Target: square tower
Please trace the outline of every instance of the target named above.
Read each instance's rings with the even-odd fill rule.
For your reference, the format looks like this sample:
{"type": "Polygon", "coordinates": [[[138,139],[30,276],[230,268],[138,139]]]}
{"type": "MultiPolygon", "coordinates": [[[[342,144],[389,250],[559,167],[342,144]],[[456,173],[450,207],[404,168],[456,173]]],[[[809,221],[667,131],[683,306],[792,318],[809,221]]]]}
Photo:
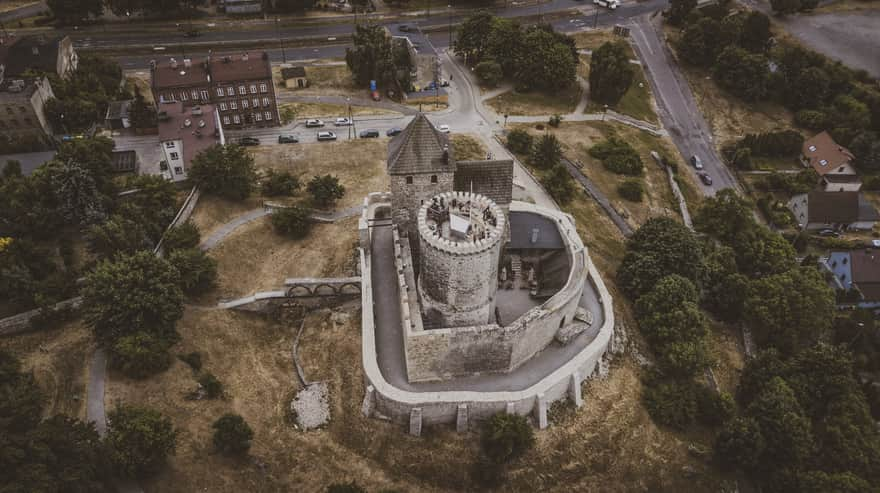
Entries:
{"type": "Polygon", "coordinates": [[[392,219],[402,233],[408,235],[415,254],[418,248],[418,235],[417,216],[419,208],[438,194],[453,191],[456,166],[447,135],[438,131],[423,113],[419,113],[402,132],[390,142],[388,155],[387,170],[390,176],[392,197],[392,219]]]}

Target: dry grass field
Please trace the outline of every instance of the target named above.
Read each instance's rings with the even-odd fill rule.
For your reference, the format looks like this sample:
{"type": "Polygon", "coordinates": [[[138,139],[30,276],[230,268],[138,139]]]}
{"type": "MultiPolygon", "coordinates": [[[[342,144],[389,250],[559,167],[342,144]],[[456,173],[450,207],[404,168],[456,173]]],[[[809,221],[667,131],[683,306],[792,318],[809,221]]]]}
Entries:
{"type": "Polygon", "coordinates": [[[489,99],[483,102],[500,115],[549,115],[558,114],[562,115],[572,113],[575,109],[582,96],[582,90],[579,84],[572,84],[569,88],[550,94],[537,91],[522,93],[512,90],[489,99]]]}
{"type": "Polygon", "coordinates": [[[485,146],[478,137],[466,134],[451,134],[451,141],[456,160],[482,160],[486,158],[487,151],[485,146]]]}

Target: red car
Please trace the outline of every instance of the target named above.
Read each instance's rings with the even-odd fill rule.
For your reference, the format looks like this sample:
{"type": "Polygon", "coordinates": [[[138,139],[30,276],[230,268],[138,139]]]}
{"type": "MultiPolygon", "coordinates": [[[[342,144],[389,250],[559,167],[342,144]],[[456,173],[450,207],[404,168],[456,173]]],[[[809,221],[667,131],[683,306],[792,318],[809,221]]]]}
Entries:
{"type": "Polygon", "coordinates": [[[381,97],[378,91],[372,91],[372,92],[371,96],[374,101],[380,101],[381,97]]]}

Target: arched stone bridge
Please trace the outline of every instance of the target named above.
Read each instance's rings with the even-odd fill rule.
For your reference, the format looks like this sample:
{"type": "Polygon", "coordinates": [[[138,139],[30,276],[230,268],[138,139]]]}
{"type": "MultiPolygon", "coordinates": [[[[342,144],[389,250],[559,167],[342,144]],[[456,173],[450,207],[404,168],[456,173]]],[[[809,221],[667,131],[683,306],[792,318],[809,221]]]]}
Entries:
{"type": "Polygon", "coordinates": [[[359,295],[361,292],[361,277],[346,277],[344,278],[290,278],[286,279],[284,284],[287,297],[313,297],[347,295],[359,295]]]}

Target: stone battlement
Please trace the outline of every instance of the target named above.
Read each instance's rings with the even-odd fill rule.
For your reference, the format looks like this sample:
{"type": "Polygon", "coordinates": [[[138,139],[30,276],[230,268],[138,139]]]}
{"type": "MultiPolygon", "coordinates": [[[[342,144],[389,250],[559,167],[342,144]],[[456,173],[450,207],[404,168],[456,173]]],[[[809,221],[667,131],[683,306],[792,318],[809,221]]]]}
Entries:
{"type": "Polygon", "coordinates": [[[452,255],[467,255],[479,253],[492,248],[500,242],[504,235],[506,224],[506,218],[501,208],[490,199],[484,196],[467,192],[446,192],[434,196],[431,201],[422,205],[418,212],[417,221],[419,234],[427,245],[452,255]]]}

